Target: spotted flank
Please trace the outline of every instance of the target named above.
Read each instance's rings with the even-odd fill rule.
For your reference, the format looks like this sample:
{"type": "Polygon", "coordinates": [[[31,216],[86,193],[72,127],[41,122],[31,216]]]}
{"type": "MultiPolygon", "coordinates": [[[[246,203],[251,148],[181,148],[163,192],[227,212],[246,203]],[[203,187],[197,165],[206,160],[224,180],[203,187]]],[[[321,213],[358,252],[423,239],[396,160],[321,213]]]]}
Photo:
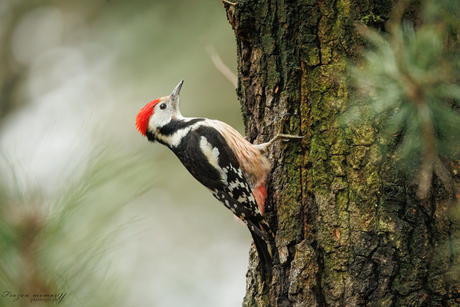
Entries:
{"type": "MultiPolygon", "coordinates": [[[[255,198],[253,194],[249,185],[246,180],[242,175],[242,172],[240,168],[237,168],[232,165],[229,165],[222,168],[227,175],[227,179],[228,183],[226,189],[226,191],[231,198],[236,201],[236,205],[237,204],[244,207],[252,212],[254,216],[259,216],[259,215],[263,217],[262,213],[256,203],[255,198]]],[[[236,216],[240,217],[237,213],[236,216]]],[[[247,218],[247,213],[245,213],[247,218]]]]}

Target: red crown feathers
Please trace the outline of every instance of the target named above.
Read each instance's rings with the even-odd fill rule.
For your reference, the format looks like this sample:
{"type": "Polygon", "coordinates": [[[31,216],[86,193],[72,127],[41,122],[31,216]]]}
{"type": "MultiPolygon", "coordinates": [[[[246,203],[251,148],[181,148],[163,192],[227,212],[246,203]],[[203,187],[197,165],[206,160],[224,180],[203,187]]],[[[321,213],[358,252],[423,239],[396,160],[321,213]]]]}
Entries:
{"type": "Polygon", "coordinates": [[[139,112],[136,117],[136,126],[138,131],[144,136],[146,136],[147,128],[148,130],[149,120],[153,113],[153,110],[156,104],[160,103],[160,99],[156,99],[146,104],[139,112]]]}

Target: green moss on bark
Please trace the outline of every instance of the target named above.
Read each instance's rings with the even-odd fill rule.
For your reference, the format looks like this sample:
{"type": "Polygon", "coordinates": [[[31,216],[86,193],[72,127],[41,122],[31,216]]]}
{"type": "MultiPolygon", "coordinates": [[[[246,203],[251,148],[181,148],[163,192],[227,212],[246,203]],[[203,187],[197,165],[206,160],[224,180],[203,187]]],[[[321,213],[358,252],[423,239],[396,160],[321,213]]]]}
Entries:
{"type": "Polygon", "coordinates": [[[422,202],[416,199],[414,185],[397,169],[397,153],[381,151],[384,140],[369,108],[361,105],[350,96],[345,81],[347,73],[345,57],[358,58],[357,49],[363,43],[355,28],[356,22],[363,20],[376,22],[375,15],[387,20],[393,2],[389,0],[296,0],[266,0],[256,1],[240,0],[237,6],[226,6],[237,40],[239,86],[237,91],[242,102],[247,133],[250,141],[265,142],[277,133],[273,124],[288,112],[292,116],[282,132],[306,136],[302,140],[276,144],[267,154],[274,167],[267,181],[268,192],[266,216],[276,234],[277,257],[272,280],[262,280],[256,268],[257,260],[253,250],[248,275],[248,289],[244,306],[457,306],[460,299],[458,275],[448,273],[455,268],[460,269],[459,260],[460,250],[453,254],[451,240],[457,224],[447,219],[452,197],[439,188],[429,201],[422,202]],[[359,118],[351,125],[350,118],[359,118]],[[344,111],[354,116],[344,117],[344,111]]]}

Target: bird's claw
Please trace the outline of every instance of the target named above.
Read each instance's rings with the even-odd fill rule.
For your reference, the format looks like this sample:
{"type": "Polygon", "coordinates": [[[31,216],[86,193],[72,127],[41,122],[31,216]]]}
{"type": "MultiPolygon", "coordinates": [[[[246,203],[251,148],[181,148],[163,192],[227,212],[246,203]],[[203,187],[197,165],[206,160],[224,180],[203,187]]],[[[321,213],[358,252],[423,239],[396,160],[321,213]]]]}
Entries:
{"type": "Polygon", "coordinates": [[[277,135],[268,142],[261,144],[257,145],[253,145],[262,153],[265,153],[268,149],[268,147],[274,143],[276,141],[280,139],[287,141],[291,139],[301,139],[305,137],[306,136],[297,136],[293,135],[285,134],[282,133],[284,125],[288,116],[292,114],[286,113],[285,113],[279,121],[275,121],[275,126],[278,131],[277,135]]]}
{"type": "Polygon", "coordinates": [[[281,118],[279,121],[275,121],[275,126],[278,131],[278,132],[273,141],[275,141],[279,139],[283,139],[283,141],[287,141],[290,139],[301,139],[305,137],[306,136],[297,136],[286,134],[283,133],[283,128],[286,121],[289,116],[291,116],[291,114],[289,113],[285,113],[281,118]]]}
{"type": "Polygon", "coordinates": [[[222,2],[233,6],[236,6],[238,3],[231,2],[227,0],[222,0],[222,2]]]}

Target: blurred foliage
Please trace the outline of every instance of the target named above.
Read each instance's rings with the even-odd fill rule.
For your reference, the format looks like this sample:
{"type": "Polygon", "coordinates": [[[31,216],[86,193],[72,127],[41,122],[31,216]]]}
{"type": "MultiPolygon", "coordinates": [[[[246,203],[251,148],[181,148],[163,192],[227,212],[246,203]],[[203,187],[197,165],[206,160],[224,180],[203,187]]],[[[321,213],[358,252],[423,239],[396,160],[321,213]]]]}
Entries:
{"type": "MultiPolygon", "coordinates": [[[[0,172],[1,248],[7,253],[0,264],[0,288],[16,293],[35,290],[44,293],[59,291],[69,293],[62,302],[72,306],[109,305],[117,283],[131,279],[123,294],[128,301],[125,305],[148,306],[209,305],[233,306],[235,301],[241,301],[244,291],[244,281],[239,278],[246,268],[247,259],[243,253],[232,254],[237,248],[246,253],[249,238],[244,228],[230,233],[220,222],[233,223],[207,191],[195,182],[167,148],[151,145],[137,133],[134,124],[135,115],[146,102],[169,93],[181,78],[185,79],[183,111],[184,115],[219,118],[239,128],[243,127],[234,88],[214,66],[199,39],[206,36],[216,48],[225,63],[236,63],[233,32],[225,17],[225,11],[220,1],[196,0],[185,1],[177,0],[100,0],[0,0],[0,138],[0,152],[7,147],[10,158],[0,158],[0,166],[11,165],[0,172]],[[107,138],[117,143],[118,147],[144,151],[149,159],[168,180],[159,181],[155,191],[126,208],[121,206],[140,193],[139,188],[150,184],[153,177],[143,158],[137,160],[129,155],[117,155],[107,150],[96,153],[88,160],[82,148],[91,148],[107,138]],[[125,255],[114,256],[114,265],[110,266],[110,248],[124,229],[133,232],[149,229],[129,241],[131,248],[125,255]],[[208,253],[211,259],[229,257],[229,261],[194,263],[181,261],[185,252],[190,259],[198,260],[208,253]],[[131,216],[142,216],[142,220],[134,225],[124,225],[127,217],[119,218],[120,210],[131,216]],[[118,279],[104,277],[129,267],[130,271],[118,279]],[[184,242],[173,247],[172,242],[180,241],[189,230],[197,231],[184,242]],[[228,234],[236,235],[235,241],[222,239],[228,234]],[[216,245],[216,238],[226,241],[224,246],[216,245]],[[199,284],[194,281],[198,273],[203,275],[199,284]],[[61,181],[62,173],[67,173],[67,181],[61,181]],[[182,192],[177,194],[177,186],[181,186],[182,192]],[[209,215],[205,224],[201,219],[209,215]],[[77,164],[81,166],[70,171],[77,164]]],[[[0,297],[0,304],[19,306],[0,297]]]]}
{"type": "Polygon", "coordinates": [[[117,237],[129,224],[120,224],[121,208],[152,187],[152,166],[147,159],[134,155],[123,155],[110,146],[91,154],[86,165],[70,172],[69,178],[55,195],[46,197],[33,187],[26,189],[19,179],[20,175],[8,161],[7,155],[3,153],[0,165],[3,179],[0,183],[0,286],[2,293],[0,300],[0,306],[55,306],[54,302],[31,302],[32,294],[65,294],[59,306],[124,306],[123,299],[117,289],[116,277],[111,267],[113,259],[113,246],[117,241],[117,237]],[[15,303],[12,295],[29,294],[29,298],[19,298],[15,303]],[[8,181],[4,178],[14,179],[8,181]]]}
{"type": "Polygon", "coordinates": [[[0,67],[3,67],[0,71],[0,124],[2,123],[2,119],[16,108],[24,104],[24,99],[21,99],[20,86],[27,77],[27,73],[28,63],[22,63],[16,60],[13,53],[14,36],[18,26],[26,14],[38,8],[53,6],[64,8],[69,8],[84,12],[85,17],[90,21],[94,19],[101,11],[105,1],[91,1],[87,0],[81,1],[36,0],[2,0],[0,7],[0,67]]]}
{"type": "MultiPolygon", "coordinates": [[[[0,5],[0,82],[0,129],[6,116],[18,108],[30,103],[31,97],[27,82],[30,77],[30,70],[36,60],[51,49],[61,49],[94,48],[96,44],[110,51],[110,55],[116,57],[116,67],[112,67],[111,81],[119,82],[126,90],[131,88],[134,93],[148,89],[152,91],[143,95],[158,95],[159,90],[172,87],[181,79],[186,79],[189,97],[200,97],[203,92],[197,85],[212,83],[215,89],[206,93],[208,101],[222,100],[222,105],[213,111],[226,115],[229,109],[227,102],[237,101],[230,83],[216,81],[223,76],[213,67],[212,62],[199,40],[203,36],[216,46],[225,46],[225,49],[217,48],[226,63],[236,63],[232,30],[227,24],[224,9],[220,1],[195,0],[189,1],[174,0],[166,1],[156,0],[152,1],[136,0],[129,1],[49,0],[1,0],[0,5]],[[58,33],[35,33],[31,27],[28,41],[22,44],[17,44],[21,28],[41,11],[46,13],[55,10],[59,24],[55,25],[50,21],[52,30],[58,33]],[[34,59],[26,61],[17,53],[33,53],[34,59]],[[57,36],[53,42],[53,35],[57,36]]],[[[93,50],[90,57],[108,57],[103,51],[93,50]]],[[[191,107],[184,104],[184,112],[187,108],[194,109],[201,106],[201,103],[191,107]]],[[[36,16],[36,25],[41,25],[42,20],[36,16]]],[[[207,106],[204,111],[214,108],[207,106]]],[[[70,77],[74,72],[68,71],[70,77]]]]}
{"type": "Polygon", "coordinates": [[[372,116],[379,124],[389,149],[397,146],[403,166],[409,171],[417,170],[417,180],[419,184],[418,196],[424,198],[430,190],[433,174],[437,175],[450,191],[453,187],[452,178],[443,160],[455,160],[460,158],[460,117],[458,111],[460,99],[460,72],[459,68],[460,58],[458,47],[460,24],[458,17],[460,6],[459,1],[424,1],[422,5],[423,17],[421,23],[416,28],[403,17],[411,1],[402,1],[394,7],[392,19],[387,23],[387,34],[362,26],[361,32],[368,40],[370,45],[365,52],[365,62],[359,67],[353,66],[351,75],[363,105],[371,105],[374,114],[372,116]]]}

